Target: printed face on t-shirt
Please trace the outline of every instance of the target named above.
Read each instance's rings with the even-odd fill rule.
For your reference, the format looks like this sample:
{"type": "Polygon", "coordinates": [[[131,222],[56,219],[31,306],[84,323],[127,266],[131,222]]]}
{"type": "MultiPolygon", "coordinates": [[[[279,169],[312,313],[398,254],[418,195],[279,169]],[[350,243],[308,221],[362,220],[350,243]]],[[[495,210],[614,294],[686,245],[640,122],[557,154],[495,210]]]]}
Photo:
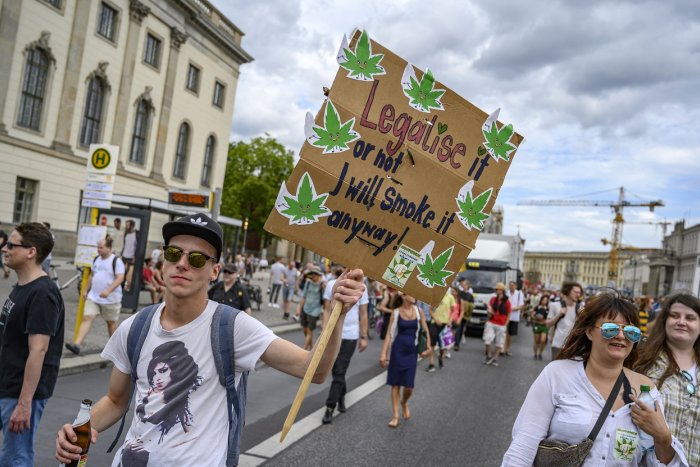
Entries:
{"type": "Polygon", "coordinates": [[[153,379],[153,387],[156,392],[161,392],[168,386],[171,381],[171,370],[167,363],[162,362],[157,364],[154,369],[155,373],[153,379]]]}

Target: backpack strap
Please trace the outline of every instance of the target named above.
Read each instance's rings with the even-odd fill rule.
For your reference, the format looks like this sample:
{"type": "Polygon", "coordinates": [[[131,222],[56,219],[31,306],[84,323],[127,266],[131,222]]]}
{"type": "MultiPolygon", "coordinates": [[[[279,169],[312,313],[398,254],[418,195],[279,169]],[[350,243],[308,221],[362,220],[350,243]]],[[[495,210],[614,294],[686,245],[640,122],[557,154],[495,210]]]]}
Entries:
{"type": "Polygon", "coordinates": [[[106,452],[110,454],[118,442],[124,427],[126,415],[129,411],[130,406],[135,390],[136,382],[138,378],[137,371],[137,367],[141,350],[149,331],[153,315],[160,304],[154,304],[143,309],[136,314],[129,330],[127,338],[127,354],[131,367],[131,379],[132,383],[129,398],[129,404],[121,420],[119,428],[114,440],[106,452]]]}
{"type": "Polygon", "coordinates": [[[214,360],[220,383],[226,388],[229,431],[228,429],[228,445],[226,467],[237,466],[240,453],[240,443],[242,427],[245,421],[245,412],[247,377],[248,372],[243,372],[237,388],[235,384],[234,333],[234,323],[237,315],[242,311],[219,303],[214,313],[211,324],[211,343],[214,360]]]}

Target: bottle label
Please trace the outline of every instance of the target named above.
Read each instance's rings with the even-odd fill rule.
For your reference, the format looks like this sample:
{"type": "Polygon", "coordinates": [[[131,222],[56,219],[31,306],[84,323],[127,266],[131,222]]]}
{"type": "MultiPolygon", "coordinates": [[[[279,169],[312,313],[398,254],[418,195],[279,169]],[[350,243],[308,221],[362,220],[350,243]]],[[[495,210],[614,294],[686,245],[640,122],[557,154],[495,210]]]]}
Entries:
{"type": "Polygon", "coordinates": [[[79,460],[78,459],[77,467],[85,467],[87,466],[87,462],[88,456],[87,454],[82,454],[79,460]]]}
{"type": "Polygon", "coordinates": [[[615,441],[614,456],[615,460],[630,461],[634,458],[634,454],[637,448],[638,442],[638,435],[636,431],[628,430],[619,427],[616,431],[615,441]]]}

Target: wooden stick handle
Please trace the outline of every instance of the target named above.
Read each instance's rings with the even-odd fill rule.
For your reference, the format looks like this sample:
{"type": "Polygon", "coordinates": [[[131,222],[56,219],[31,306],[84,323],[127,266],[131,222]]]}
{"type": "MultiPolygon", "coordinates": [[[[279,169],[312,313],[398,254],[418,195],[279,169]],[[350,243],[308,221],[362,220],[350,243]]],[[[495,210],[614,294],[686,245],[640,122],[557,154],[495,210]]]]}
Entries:
{"type": "Polygon", "coordinates": [[[319,338],[310,362],[283,426],[280,439],[282,443],[290,430],[296,418],[302,402],[305,396],[325,350],[331,335],[338,321],[342,308],[342,302],[336,301],[329,319],[324,328],[319,338]]]}

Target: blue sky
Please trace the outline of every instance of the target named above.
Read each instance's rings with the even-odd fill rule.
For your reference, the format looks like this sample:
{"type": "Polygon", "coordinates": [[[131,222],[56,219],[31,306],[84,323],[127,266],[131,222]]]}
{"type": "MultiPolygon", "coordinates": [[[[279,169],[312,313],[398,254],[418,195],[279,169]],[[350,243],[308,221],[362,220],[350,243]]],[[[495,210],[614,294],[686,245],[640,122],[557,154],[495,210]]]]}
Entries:
{"type": "MultiPolygon", "coordinates": [[[[268,133],[297,154],[304,140],[304,114],[317,112],[323,102],[322,87],[331,85],[337,69],[335,56],[343,34],[363,26],[376,41],[423,69],[430,67],[437,79],[483,110],[501,108],[500,121],[510,122],[526,139],[516,154],[497,201],[504,209],[504,234],[520,233],[529,251],[605,251],[600,238],[610,238],[612,213],[605,207],[545,207],[517,205],[518,201],[533,199],[574,199],[617,200],[617,187],[625,186],[628,200],[636,204],[661,198],[667,205],[652,213],[646,208],[626,208],[625,219],[631,222],[677,221],[686,218],[686,226],[700,223],[700,132],[697,127],[700,115],[700,12],[696,0],[658,1],[449,1],[435,2],[413,1],[250,1],[209,0],[244,32],[243,47],[256,58],[241,69],[230,139],[245,140],[268,133]]],[[[622,243],[639,247],[659,247],[662,235],[660,226],[625,224],[622,243]]]]}

